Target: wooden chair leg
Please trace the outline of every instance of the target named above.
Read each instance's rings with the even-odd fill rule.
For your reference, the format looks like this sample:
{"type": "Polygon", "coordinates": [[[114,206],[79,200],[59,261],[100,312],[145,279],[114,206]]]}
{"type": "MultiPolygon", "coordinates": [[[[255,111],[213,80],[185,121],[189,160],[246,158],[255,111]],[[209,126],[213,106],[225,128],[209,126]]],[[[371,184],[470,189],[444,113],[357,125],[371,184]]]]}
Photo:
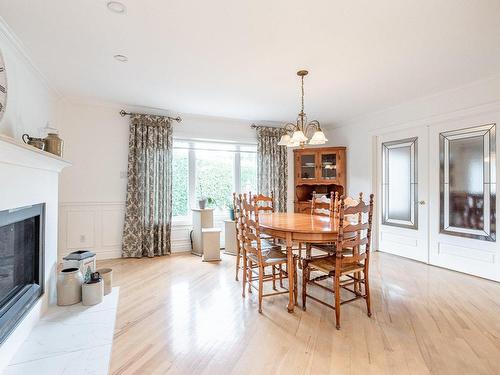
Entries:
{"type": "Polygon", "coordinates": [[[276,290],[276,272],[275,272],[276,270],[275,265],[273,265],[271,266],[272,270],[272,278],[273,290],[276,290]]]}
{"type": "Polygon", "coordinates": [[[283,288],[283,271],[282,264],[280,264],[279,267],[279,274],[280,288],[283,288]]]}
{"type": "Polygon", "coordinates": [[[294,295],[295,305],[298,305],[298,269],[297,265],[298,261],[298,258],[295,258],[294,261],[294,295]]]}
{"type": "Polygon", "coordinates": [[[370,318],[372,314],[371,312],[371,308],[370,293],[368,275],[368,271],[366,268],[363,273],[364,277],[365,293],[365,297],[367,309],[367,314],[370,318]]]}
{"type": "Polygon", "coordinates": [[[243,262],[242,273],[243,278],[242,287],[242,297],[245,297],[245,291],[247,280],[247,261],[245,255],[243,255],[242,264],[243,262]]]}
{"type": "Polygon", "coordinates": [[[253,265],[253,263],[249,258],[248,263],[248,292],[251,293],[252,293],[252,287],[251,287],[253,279],[253,273],[252,269],[253,265]]]}
{"type": "Polygon", "coordinates": [[[236,262],[236,271],[235,280],[239,282],[238,277],[240,266],[240,256],[241,256],[239,247],[237,245],[236,262]]]}
{"type": "Polygon", "coordinates": [[[306,262],[303,263],[302,272],[302,307],[305,312],[306,310],[306,304],[307,288],[307,284],[309,280],[309,269],[306,262]]]}
{"type": "Polygon", "coordinates": [[[340,276],[335,274],[334,279],[334,286],[335,294],[334,292],[335,304],[335,309],[336,325],[336,329],[340,329],[340,276]]]}
{"type": "Polygon", "coordinates": [[[312,244],[308,243],[306,245],[306,258],[309,259],[311,258],[311,245],[312,244]]]}
{"type": "MultiPolygon", "coordinates": [[[[263,290],[263,276],[264,270],[262,266],[259,266],[259,297],[258,295],[259,301],[259,313],[262,313],[262,308],[263,290]]],[[[274,265],[273,268],[274,270],[274,265]]]]}

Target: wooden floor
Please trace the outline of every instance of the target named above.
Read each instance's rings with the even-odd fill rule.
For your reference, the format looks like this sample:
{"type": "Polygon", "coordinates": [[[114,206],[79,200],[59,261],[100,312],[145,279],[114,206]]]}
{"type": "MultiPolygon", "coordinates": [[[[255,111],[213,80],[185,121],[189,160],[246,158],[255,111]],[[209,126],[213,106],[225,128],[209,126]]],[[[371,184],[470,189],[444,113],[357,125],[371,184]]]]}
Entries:
{"type": "Polygon", "coordinates": [[[110,373],[115,374],[396,374],[500,374],[500,284],[380,253],[374,253],[371,271],[372,305],[373,317],[367,318],[364,302],[360,300],[342,307],[342,329],[336,331],[333,310],[309,300],[307,313],[298,308],[291,315],[286,311],[287,295],[264,298],[263,315],[257,313],[257,293],[242,299],[240,285],[234,279],[234,257],[224,256],[221,263],[202,263],[199,257],[185,254],[152,259],[126,259],[99,262],[99,266],[111,266],[114,270],[114,285],[120,287],[120,299],[114,338],[110,373]]]}

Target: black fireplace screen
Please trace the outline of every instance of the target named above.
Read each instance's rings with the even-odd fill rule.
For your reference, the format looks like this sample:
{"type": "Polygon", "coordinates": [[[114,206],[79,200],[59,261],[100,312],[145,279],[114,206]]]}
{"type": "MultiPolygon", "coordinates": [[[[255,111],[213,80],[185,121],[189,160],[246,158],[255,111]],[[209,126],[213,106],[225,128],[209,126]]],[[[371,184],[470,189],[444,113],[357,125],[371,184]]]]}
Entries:
{"type": "Polygon", "coordinates": [[[43,293],[43,221],[44,205],[40,204],[32,206],[0,212],[0,343],[4,340],[25,314],[43,293]]]}

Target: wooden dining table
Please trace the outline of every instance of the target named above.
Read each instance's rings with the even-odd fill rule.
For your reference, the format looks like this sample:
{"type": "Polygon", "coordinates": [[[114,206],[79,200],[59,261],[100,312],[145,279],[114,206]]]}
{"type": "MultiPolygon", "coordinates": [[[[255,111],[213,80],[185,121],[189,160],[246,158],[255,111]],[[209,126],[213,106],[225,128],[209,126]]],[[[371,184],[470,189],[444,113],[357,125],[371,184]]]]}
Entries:
{"type": "Polygon", "coordinates": [[[294,311],[294,298],[295,272],[292,248],[293,243],[327,243],[335,241],[338,235],[336,219],[326,216],[314,215],[302,213],[259,213],[259,224],[261,232],[269,235],[275,238],[284,240],[286,246],[288,275],[289,279],[289,302],[287,308],[290,313],[294,311]]]}

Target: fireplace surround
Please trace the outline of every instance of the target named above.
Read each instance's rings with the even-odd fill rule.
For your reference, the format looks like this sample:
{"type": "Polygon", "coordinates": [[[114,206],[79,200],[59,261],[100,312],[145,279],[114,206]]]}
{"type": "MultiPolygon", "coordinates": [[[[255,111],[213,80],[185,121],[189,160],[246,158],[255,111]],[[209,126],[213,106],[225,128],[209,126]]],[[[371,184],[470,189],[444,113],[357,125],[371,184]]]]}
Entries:
{"type": "Polygon", "coordinates": [[[0,211],[0,345],[5,340],[36,302],[44,294],[44,243],[43,236],[45,204],[36,204],[29,206],[0,211]]]}
{"type": "Polygon", "coordinates": [[[40,227],[41,234],[40,241],[43,245],[43,264],[41,261],[42,271],[39,276],[43,293],[15,325],[10,333],[0,345],[0,374],[17,352],[34,327],[50,306],[56,302],[57,261],[58,189],[59,183],[59,174],[65,167],[69,167],[71,163],[55,155],[40,150],[13,139],[0,134],[0,212],[11,210],[16,207],[24,208],[44,203],[43,212],[43,221],[40,227]]]}

